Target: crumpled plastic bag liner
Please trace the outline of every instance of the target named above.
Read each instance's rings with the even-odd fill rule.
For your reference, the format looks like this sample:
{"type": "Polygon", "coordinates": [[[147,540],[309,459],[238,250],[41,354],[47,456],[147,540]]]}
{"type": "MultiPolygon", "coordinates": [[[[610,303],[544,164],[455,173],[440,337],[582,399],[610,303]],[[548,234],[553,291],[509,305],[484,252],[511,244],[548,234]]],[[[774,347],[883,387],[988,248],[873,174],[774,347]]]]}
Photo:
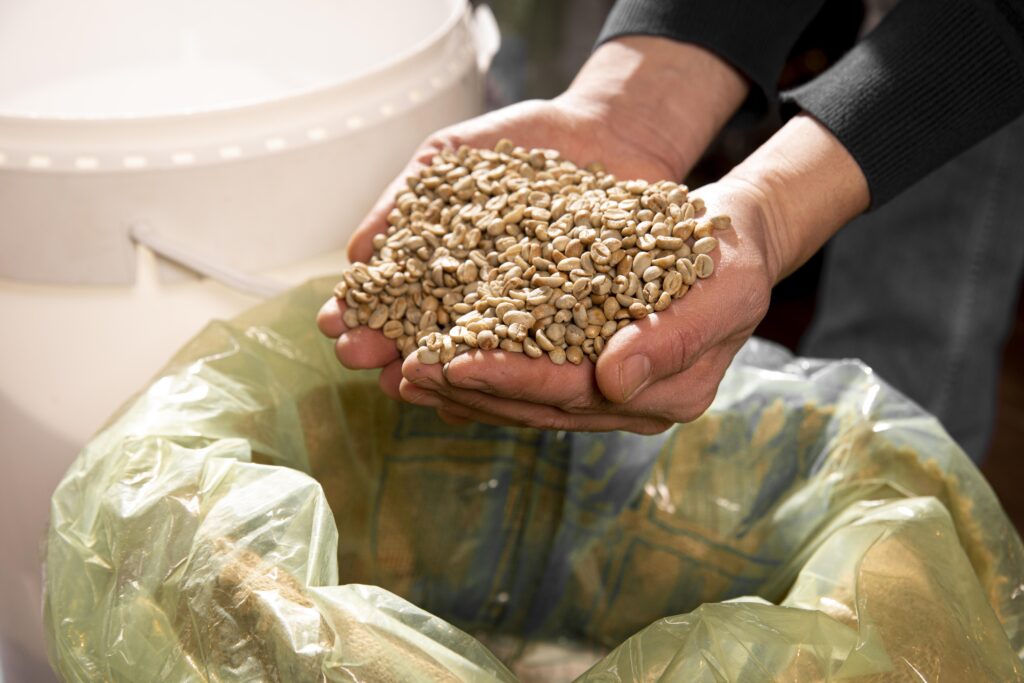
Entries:
{"type": "Polygon", "coordinates": [[[495,681],[536,680],[630,681],[1020,681],[1024,558],[1021,542],[987,484],[937,422],[858,363],[799,360],[768,342],[751,341],[736,357],[708,414],[659,436],[561,433],[477,425],[447,426],[432,411],[392,402],[378,390],[376,373],[343,370],[312,322],[333,281],[324,279],[296,289],[228,323],[214,322],[198,335],[84,449],[54,494],[45,561],[45,616],[52,664],[65,681],[495,681]]]}

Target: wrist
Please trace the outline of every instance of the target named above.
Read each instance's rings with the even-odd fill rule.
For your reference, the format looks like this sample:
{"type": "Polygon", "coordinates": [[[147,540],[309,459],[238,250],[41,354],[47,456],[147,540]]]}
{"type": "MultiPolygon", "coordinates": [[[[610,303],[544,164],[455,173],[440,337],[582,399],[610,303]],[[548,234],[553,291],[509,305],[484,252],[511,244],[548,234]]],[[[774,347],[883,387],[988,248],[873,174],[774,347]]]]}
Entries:
{"type": "Polygon", "coordinates": [[[723,125],[739,107],[746,95],[748,87],[744,78],[730,65],[712,53],[695,45],[652,36],[627,36],[607,42],[596,50],[560,99],[574,106],[588,109],[605,120],[612,131],[661,159],[678,174],[675,180],[681,180],[694,164],[723,125]]]}
{"type": "Polygon", "coordinates": [[[794,271],[820,249],[823,244],[848,222],[867,209],[871,199],[866,179],[854,158],[831,132],[810,115],[800,114],[789,121],[764,144],[722,179],[724,183],[745,188],[760,205],[765,221],[766,258],[772,280],[776,283],[794,271]]]}

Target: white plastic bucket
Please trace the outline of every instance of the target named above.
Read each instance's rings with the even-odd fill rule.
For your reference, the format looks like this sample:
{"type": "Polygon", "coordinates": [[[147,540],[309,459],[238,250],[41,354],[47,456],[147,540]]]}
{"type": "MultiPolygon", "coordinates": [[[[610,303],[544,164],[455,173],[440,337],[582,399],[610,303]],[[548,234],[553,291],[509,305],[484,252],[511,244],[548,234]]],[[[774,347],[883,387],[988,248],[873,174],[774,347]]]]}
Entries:
{"type": "Polygon", "coordinates": [[[497,48],[497,30],[486,8],[471,12],[466,0],[180,0],[176,2],[17,0],[0,4],[0,362],[0,636],[0,658],[7,681],[48,681],[40,619],[39,545],[53,488],[81,445],[174,351],[211,318],[230,316],[250,306],[260,295],[339,268],[350,231],[428,132],[482,111],[482,76],[497,48]]]}

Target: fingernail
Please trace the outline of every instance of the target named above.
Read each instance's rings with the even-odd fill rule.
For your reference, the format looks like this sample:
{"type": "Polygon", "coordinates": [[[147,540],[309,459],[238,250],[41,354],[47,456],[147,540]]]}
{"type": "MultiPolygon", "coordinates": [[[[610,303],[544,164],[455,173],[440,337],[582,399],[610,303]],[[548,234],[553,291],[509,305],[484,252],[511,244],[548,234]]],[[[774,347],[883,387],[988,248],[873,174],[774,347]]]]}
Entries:
{"type": "Polygon", "coordinates": [[[651,377],[652,369],[652,364],[646,355],[638,354],[627,358],[619,368],[620,385],[624,401],[629,401],[641,389],[645,386],[651,377]]]}

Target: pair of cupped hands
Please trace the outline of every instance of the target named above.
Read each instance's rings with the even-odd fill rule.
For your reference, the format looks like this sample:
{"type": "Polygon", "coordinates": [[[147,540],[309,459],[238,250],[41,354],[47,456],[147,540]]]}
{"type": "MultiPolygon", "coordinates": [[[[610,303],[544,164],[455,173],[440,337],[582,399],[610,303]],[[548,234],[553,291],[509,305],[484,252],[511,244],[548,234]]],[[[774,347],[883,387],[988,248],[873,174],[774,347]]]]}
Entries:
{"type": "MultiPolygon", "coordinates": [[[[626,430],[646,434],[661,432],[675,423],[694,420],[710,406],[728,364],[766,312],[775,278],[768,213],[760,202],[757,188],[743,182],[726,180],[692,192],[704,200],[709,215],[729,214],[734,228],[717,234],[719,240],[714,275],[695,284],[689,293],[666,309],[624,327],[610,339],[596,363],[554,365],[545,358],[533,359],[519,353],[473,350],[442,366],[421,364],[414,353],[402,361],[393,341],[366,327],[348,330],[342,320],[345,304],[333,298],[325,303],[318,315],[319,330],[336,341],[336,354],[341,363],[352,369],[381,368],[380,387],[393,398],[436,409],[441,418],[450,423],[473,422],[578,431],[626,430]]],[[[353,235],[347,252],[351,261],[366,261],[373,255],[372,236],[385,231],[396,189],[441,149],[461,146],[490,147],[504,137],[521,146],[553,148],[580,165],[597,160],[621,179],[680,180],[684,171],[665,160],[656,144],[639,144],[629,130],[568,96],[548,101],[523,102],[440,131],[429,138],[353,235]]]]}

